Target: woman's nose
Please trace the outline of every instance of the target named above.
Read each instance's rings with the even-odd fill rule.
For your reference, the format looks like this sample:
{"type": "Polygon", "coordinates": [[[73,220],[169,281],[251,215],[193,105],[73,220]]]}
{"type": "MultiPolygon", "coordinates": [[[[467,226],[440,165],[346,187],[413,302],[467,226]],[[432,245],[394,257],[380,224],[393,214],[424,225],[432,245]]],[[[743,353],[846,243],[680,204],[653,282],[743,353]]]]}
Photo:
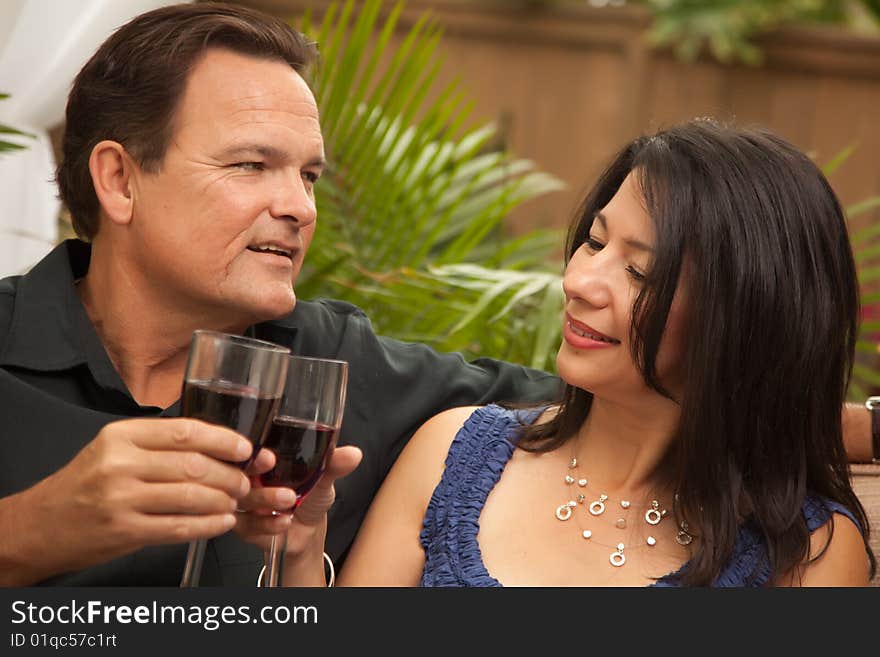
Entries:
{"type": "Polygon", "coordinates": [[[595,307],[600,308],[607,306],[611,298],[607,268],[603,267],[601,263],[596,260],[596,256],[586,256],[582,258],[575,257],[570,261],[563,278],[563,289],[566,297],[580,299],[595,307]]]}

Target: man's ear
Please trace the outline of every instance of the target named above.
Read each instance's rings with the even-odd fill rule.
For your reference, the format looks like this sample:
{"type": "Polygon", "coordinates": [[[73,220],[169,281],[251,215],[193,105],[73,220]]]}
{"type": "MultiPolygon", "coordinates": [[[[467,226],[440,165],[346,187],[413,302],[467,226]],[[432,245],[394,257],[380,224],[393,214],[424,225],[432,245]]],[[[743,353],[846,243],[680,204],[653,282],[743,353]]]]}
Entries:
{"type": "Polygon", "coordinates": [[[94,146],[89,159],[89,168],[94,188],[101,207],[108,218],[114,223],[120,225],[128,224],[132,219],[133,201],[131,186],[134,164],[123,146],[117,142],[105,139],[94,146]]]}

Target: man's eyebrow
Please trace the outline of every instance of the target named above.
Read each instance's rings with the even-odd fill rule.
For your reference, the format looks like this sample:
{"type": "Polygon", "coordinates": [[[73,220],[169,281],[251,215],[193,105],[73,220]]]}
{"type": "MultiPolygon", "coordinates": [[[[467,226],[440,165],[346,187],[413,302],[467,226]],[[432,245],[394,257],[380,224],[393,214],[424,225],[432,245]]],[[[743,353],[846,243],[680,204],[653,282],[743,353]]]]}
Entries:
{"type": "MultiPolygon", "coordinates": [[[[654,248],[638,240],[629,238],[623,240],[625,244],[635,249],[654,254],[654,248]]],[[[607,233],[607,221],[605,216],[600,212],[598,212],[594,215],[594,219],[599,221],[607,233]]]]}
{"type": "MultiPolygon", "coordinates": [[[[254,144],[242,144],[234,145],[222,151],[219,155],[220,158],[232,158],[243,157],[255,154],[267,159],[282,160],[287,157],[286,152],[276,147],[270,145],[253,143],[254,144]]],[[[326,160],[319,156],[308,161],[304,166],[309,167],[326,168],[326,160]]]]}

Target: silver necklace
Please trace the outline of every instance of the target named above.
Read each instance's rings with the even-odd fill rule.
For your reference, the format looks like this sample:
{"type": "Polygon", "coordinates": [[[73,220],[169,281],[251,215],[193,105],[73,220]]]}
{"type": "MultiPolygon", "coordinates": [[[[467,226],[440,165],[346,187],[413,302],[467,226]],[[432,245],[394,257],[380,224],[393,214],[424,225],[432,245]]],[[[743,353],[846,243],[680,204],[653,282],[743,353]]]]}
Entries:
{"type": "MultiPolygon", "coordinates": [[[[624,551],[628,547],[622,542],[618,542],[614,545],[609,545],[593,539],[593,531],[582,528],[582,537],[605,547],[614,548],[609,557],[609,561],[613,567],[622,567],[626,562],[624,551]]],[[[570,519],[578,505],[584,505],[587,499],[585,493],[579,490],[572,494],[570,499],[556,508],[555,515],[557,519],[564,522],[570,519]]],[[[650,526],[657,526],[667,514],[667,509],[661,509],[658,499],[652,499],[649,507],[644,514],[644,522],[650,526]]],[[[575,483],[581,489],[588,490],[588,480],[584,477],[575,477],[573,473],[577,465],[577,457],[572,457],[568,465],[569,473],[563,478],[571,494],[575,483]]],[[[596,517],[604,514],[607,508],[606,502],[613,501],[607,494],[599,493],[599,497],[585,506],[590,516],[596,517]]],[[[692,542],[693,536],[688,533],[688,524],[682,520],[675,541],[684,546],[692,542]]],[[[645,540],[645,544],[629,548],[654,547],[657,541],[650,533],[645,540]]],[[[632,503],[625,498],[617,501],[625,516],[632,503]]],[[[613,525],[620,530],[627,527],[626,517],[619,517],[613,525]]]]}

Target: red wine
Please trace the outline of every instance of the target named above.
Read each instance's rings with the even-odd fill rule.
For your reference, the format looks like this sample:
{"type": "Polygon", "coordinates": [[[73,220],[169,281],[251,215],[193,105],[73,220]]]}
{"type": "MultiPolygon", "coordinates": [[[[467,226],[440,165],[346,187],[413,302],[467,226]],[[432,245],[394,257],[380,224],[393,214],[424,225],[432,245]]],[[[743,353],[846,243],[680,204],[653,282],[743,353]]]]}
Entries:
{"type": "Polygon", "coordinates": [[[241,463],[242,467],[247,467],[256,454],[277,408],[280,398],[260,396],[253,388],[223,382],[207,381],[184,381],[181,410],[183,416],[198,419],[225,426],[237,431],[250,440],[254,448],[250,458],[241,463]]]}
{"type": "Polygon", "coordinates": [[[305,494],[309,492],[323,473],[329,457],[336,443],[338,428],[288,417],[281,416],[274,418],[263,445],[276,455],[276,464],[274,468],[261,476],[261,483],[265,486],[282,486],[292,488],[297,494],[299,502],[305,494]]]}

